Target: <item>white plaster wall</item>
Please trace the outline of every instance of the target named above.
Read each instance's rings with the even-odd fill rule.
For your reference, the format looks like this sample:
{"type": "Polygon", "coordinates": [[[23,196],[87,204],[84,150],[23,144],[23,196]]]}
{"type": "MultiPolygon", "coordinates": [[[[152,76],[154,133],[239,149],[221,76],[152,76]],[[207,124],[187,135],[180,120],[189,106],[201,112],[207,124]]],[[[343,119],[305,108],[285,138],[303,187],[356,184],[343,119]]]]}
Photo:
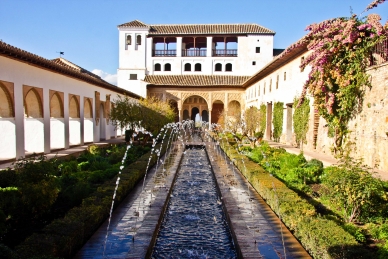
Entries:
{"type": "Polygon", "coordinates": [[[0,154],[0,158],[3,159],[11,159],[16,157],[16,144],[15,119],[13,118],[0,118],[0,129],[1,135],[0,154]]]}
{"type": "Polygon", "coordinates": [[[81,141],[81,136],[80,119],[78,118],[71,118],[69,121],[69,141],[70,145],[79,145],[81,141]]]}
{"type": "MultiPolygon", "coordinates": [[[[302,91],[302,87],[307,79],[310,68],[308,67],[302,72],[299,67],[302,56],[306,57],[307,53],[301,55],[272,73],[257,82],[246,89],[246,101],[247,107],[251,106],[255,106],[259,108],[261,104],[280,102],[284,102],[284,109],[283,132],[280,140],[284,142],[286,141],[287,127],[287,115],[286,104],[292,104],[295,97],[299,97],[302,91]],[[279,76],[278,89],[276,87],[277,76],[279,76]],[[272,84],[271,91],[269,91],[269,86],[272,78],[272,84]],[[286,72],[286,80],[284,80],[284,72],[286,72]],[[265,95],[264,92],[264,82],[265,84],[265,95]]],[[[312,105],[313,101],[309,96],[311,105],[312,105]]]]}
{"type": "MultiPolygon", "coordinates": [[[[100,87],[69,77],[32,66],[26,63],[0,56],[0,80],[14,83],[15,103],[15,127],[13,128],[8,125],[9,122],[4,119],[0,120],[0,124],[1,134],[5,136],[13,136],[13,140],[7,137],[7,141],[12,142],[14,146],[9,148],[9,155],[4,155],[6,159],[15,149],[15,141],[16,143],[16,153],[15,157],[25,156],[25,152],[44,152],[44,141],[49,142],[45,145],[51,145],[51,134],[56,135],[55,127],[50,129],[50,136],[45,140],[44,135],[43,119],[36,119],[24,118],[23,107],[23,85],[38,87],[43,89],[45,94],[49,90],[59,91],[64,93],[64,135],[65,149],[72,143],[80,143],[80,133],[76,140],[70,140],[70,135],[75,136],[74,133],[69,133],[76,128],[76,132],[80,132],[80,122],[78,118],[78,124],[70,124],[68,113],[68,95],[71,94],[79,95],[81,100],[85,97],[92,98],[93,113],[95,117],[95,91],[100,92],[100,97],[101,101],[106,101],[106,95],[110,94],[113,99],[119,94],[121,94],[121,90],[114,91],[100,87]]],[[[99,126],[95,126],[94,118],[93,121],[88,122],[85,128],[86,132],[90,132],[93,134],[87,134],[92,140],[99,141],[99,126]]],[[[44,110],[49,106],[49,100],[46,94],[44,96],[44,110]]],[[[49,119],[45,121],[48,123],[47,128],[51,126],[51,120],[49,119]]],[[[0,154],[2,160],[4,156],[0,154]]]]}
{"type": "Polygon", "coordinates": [[[53,149],[57,149],[64,148],[65,146],[65,138],[64,131],[65,133],[64,119],[62,118],[51,118],[50,121],[50,148],[53,149]]]}
{"type": "Polygon", "coordinates": [[[40,153],[44,152],[44,127],[43,118],[25,118],[24,126],[25,144],[25,151],[27,152],[31,152],[40,153]]]}
{"type": "Polygon", "coordinates": [[[146,37],[148,34],[148,28],[143,29],[137,28],[139,29],[125,28],[119,28],[119,69],[123,69],[127,68],[134,69],[144,69],[146,66],[146,53],[147,47],[150,41],[146,37]],[[126,35],[129,34],[132,36],[132,44],[127,46],[127,49],[125,45],[126,39],[126,35]],[[136,35],[142,35],[142,41],[141,45],[136,45],[136,35]]]}
{"type": "Polygon", "coordinates": [[[89,142],[93,142],[93,135],[94,137],[93,130],[93,125],[94,121],[93,118],[88,118],[84,119],[84,141],[85,143],[89,142]]]}

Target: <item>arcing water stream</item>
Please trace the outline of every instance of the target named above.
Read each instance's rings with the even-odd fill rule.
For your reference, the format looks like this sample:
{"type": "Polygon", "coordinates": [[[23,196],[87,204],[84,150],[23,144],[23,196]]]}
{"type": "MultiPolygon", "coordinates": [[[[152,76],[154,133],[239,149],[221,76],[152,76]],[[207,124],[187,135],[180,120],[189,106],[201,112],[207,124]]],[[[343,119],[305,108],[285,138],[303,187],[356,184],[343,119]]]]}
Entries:
{"type": "Polygon", "coordinates": [[[207,137],[205,142],[192,132],[193,122],[182,122],[184,123],[165,125],[163,135],[157,135],[171,146],[164,156],[160,156],[160,150],[153,150],[153,154],[158,156],[156,165],[118,207],[107,221],[77,254],[74,258],[245,258],[311,258],[299,243],[285,227],[279,227],[282,223],[251,186],[219,147],[219,142],[207,137]],[[167,129],[172,133],[165,141],[167,129]],[[284,243],[283,235],[288,239],[284,243]]]}

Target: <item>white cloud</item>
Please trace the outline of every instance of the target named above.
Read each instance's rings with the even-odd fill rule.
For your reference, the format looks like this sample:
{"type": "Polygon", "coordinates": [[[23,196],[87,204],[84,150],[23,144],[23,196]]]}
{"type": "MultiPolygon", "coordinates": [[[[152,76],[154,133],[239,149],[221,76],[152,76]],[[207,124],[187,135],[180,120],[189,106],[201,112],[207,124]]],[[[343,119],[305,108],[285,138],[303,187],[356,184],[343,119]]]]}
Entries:
{"type": "Polygon", "coordinates": [[[110,74],[99,69],[93,69],[91,72],[99,76],[104,80],[114,85],[117,85],[117,74],[110,74]]]}

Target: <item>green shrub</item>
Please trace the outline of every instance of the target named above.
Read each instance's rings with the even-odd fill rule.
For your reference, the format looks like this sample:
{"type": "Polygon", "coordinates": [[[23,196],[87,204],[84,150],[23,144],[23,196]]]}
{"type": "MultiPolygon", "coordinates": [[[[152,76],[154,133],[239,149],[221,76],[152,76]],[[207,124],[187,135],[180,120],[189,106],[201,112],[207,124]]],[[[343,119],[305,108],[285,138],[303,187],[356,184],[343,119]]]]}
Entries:
{"type": "MultiPolygon", "coordinates": [[[[270,174],[255,162],[245,159],[243,164],[242,160],[245,156],[240,154],[225,142],[220,143],[224,151],[235,164],[275,213],[279,215],[284,223],[294,234],[299,240],[308,252],[315,258],[367,258],[368,252],[363,247],[359,245],[355,238],[332,220],[326,219],[319,216],[316,212],[314,206],[310,204],[296,193],[288,188],[284,183],[270,174]]],[[[305,165],[306,161],[302,155],[297,156],[293,155],[291,161],[285,162],[285,157],[290,156],[281,149],[272,149],[265,142],[256,150],[252,150],[249,157],[262,163],[268,163],[268,167],[274,170],[287,166],[294,165],[294,169],[295,178],[300,178],[299,174],[304,174],[303,168],[299,171],[295,169],[299,165],[305,165]]],[[[315,161],[311,163],[314,165],[319,163],[315,161]]]]}
{"type": "Polygon", "coordinates": [[[89,170],[90,166],[90,165],[89,161],[82,161],[84,162],[80,162],[77,167],[78,171],[85,171],[89,170]]]}
{"type": "Polygon", "coordinates": [[[343,225],[344,230],[351,234],[357,241],[361,243],[365,243],[366,242],[366,238],[364,233],[363,232],[360,228],[356,226],[351,223],[348,223],[343,225]]]}

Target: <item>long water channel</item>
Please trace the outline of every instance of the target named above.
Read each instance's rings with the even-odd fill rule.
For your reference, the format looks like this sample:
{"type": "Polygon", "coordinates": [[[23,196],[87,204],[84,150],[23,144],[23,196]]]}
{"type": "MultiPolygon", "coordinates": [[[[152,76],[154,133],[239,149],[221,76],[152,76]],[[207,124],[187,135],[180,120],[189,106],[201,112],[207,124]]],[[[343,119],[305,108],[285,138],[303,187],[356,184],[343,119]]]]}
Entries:
{"type": "Polygon", "coordinates": [[[170,196],[168,207],[158,234],[153,252],[152,257],[157,258],[237,258],[235,246],[222,208],[222,203],[219,195],[217,191],[216,183],[207,157],[206,150],[197,147],[187,149],[184,153],[181,166],[178,173],[173,189],[170,196]]]}

